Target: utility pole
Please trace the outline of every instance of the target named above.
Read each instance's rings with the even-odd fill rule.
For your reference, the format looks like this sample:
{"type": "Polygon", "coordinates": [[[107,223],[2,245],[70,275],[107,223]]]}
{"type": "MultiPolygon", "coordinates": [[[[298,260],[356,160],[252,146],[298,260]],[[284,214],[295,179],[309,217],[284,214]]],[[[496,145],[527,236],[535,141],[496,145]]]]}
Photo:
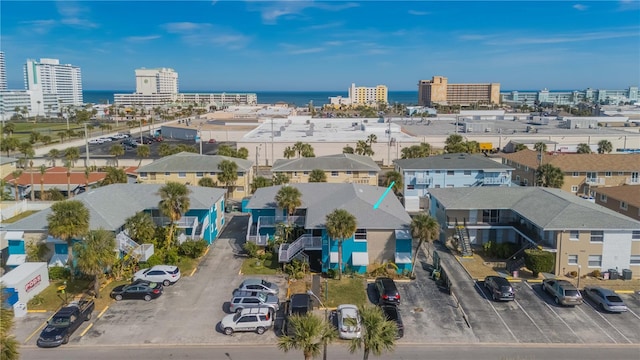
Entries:
{"type": "Polygon", "coordinates": [[[256,153],[255,172],[254,177],[255,179],[258,175],[258,171],[259,155],[259,147],[261,146],[256,146],[256,153]]]}
{"type": "Polygon", "coordinates": [[[388,125],[388,131],[387,129],[388,135],[388,149],[387,158],[388,162],[387,165],[390,165],[391,163],[390,159],[391,145],[391,118],[389,118],[388,125]]]}
{"type": "Polygon", "coordinates": [[[84,125],[85,137],[85,143],[86,161],[86,167],[90,166],[89,165],[89,148],[88,137],[87,124],[85,121],[84,125]]]}
{"type": "Polygon", "coordinates": [[[271,118],[271,163],[272,167],[275,160],[274,159],[274,120],[275,119],[271,118]]]}

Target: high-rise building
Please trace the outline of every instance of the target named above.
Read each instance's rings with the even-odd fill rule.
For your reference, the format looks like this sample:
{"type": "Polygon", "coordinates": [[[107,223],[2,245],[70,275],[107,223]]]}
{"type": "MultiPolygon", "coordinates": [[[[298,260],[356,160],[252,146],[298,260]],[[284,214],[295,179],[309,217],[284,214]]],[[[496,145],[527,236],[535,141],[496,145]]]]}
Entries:
{"type": "Polygon", "coordinates": [[[378,85],[375,87],[356,87],[355,83],[352,83],[349,89],[349,98],[351,99],[351,103],[355,105],[371,105],[378,104],[381,102],[388,103],[388,91],[386,85],[378,85]]]}
{"type": "Polygon", "coordinates": [[[0,91],[6,90],[7,88],[6,67],[5,63],[4,52],[0,51],[0,91]]]}
{"type": "Polygon", "coordinates": [[[161,94],[178,94],[178,73],[170,68],[162,68],[150,69],[142,68],[135,70],[136,78],[136,94],[148,95],[161,94]]]}
{"type": "Polygon", "coordinates": [[[418,96],[419,105],[424,106],[432,106],[436,104],[445,105],[461,105],[484,104],[500,104],[500,83],[456,84],[449,84],[447,77],[437,76],[433,76],[431,80],[421,80],[418,84],[418,96]]]}
{"type": "Polygon", "coordinates": [[[46,94],[50,95],[55,93],[61,104],[79,106],[83,105],[82,80],[80,67],[69,64],[60,64],[59,59],[51,59],[43,58],[39,61],[28,59],[24,67],[24,73],[25,89],[33,91],[33,96],[40,97],[39,101],[43,102],[43,95],[46,94]]]}

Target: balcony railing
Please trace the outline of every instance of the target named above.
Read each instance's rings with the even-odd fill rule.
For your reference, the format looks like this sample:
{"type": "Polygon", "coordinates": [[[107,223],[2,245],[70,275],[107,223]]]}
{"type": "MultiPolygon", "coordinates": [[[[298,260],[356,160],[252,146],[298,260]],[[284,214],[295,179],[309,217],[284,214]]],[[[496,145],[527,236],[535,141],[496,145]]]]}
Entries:
{"type": "Polygon", "coordinates": [[[629,185],[634,184],[640,184],[640,177],[627,177],[625,181],[625,183],[629,185]]]}
{"type": "MultiPolygon", "coordinates": [[[[197,227],[198,222],[198,218],[193,216],[184,216],[177,221],[175,223],[178,228],[188,228],[192,227],[193,228],[197,227]]],[[[165,226],[170,224],[171,220],[167,217],[153,217],[154,223],[159,226],[165,226]]]]}
{"type": "Polygon", "coordinates": [[[305,216],[260,216],[258,219],[258,230],[262,227],[275,227],[278,223],[282,223],[295,225],[304,226],[305,220],[305,216]]]}
{"type": "Polygon", "coordinates": [[[268,243],[268,239],[269,239],[268,235],[247,235],[246,240],[248,242],[254,243],[259,246],[266,246],[268,243]]]}
{"type": "Polygon", "coordinates": [[[432,179],[431,177],[421,176],[417,176],[414,178],[415,184],[430,184],[432,183],[432,179]]]}
{"type": "Polygon", "coordinates": [[[312,236],[309,234],[304,234],[292,243],[288,244],[281,244],[279,251],[279,262],[288,262],[302,251],[305,250],[322,250],[322,238],[317,236],[312,236]]]}
{"type": "Polygon", "coordinates": [[[605,179],[600,177],[595,177],[597,178],[586,178],[586,183],[590,185],[604,185],[605,183],[605,179]]]}
{"type": "Polygon", "coordinates": [[[510,181],[511,180],[507,177],[499,176],[501,177],[484,177],[482,181],[485,184],[493,185],[498,184],[508,184],[510,181]]]}

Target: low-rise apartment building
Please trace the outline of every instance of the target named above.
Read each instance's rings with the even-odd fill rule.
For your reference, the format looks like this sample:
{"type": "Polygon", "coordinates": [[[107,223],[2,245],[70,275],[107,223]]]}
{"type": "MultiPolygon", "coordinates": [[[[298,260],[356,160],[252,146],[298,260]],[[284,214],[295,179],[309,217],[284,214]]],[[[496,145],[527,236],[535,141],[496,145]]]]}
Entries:
{"type": "Polygon", "coordinates": [[[445,241],[456,236],[463,242],[479,246],[490,241],[517,244],[520,249],[538,247],[556,254],[554,273],[560,276],[581,268],[583,275],[594,270],[606,271],[610,269],[631,269],[634,277],[640,276],[640,223],[625,216],[589,201],[558,189],[538,187],[512,187],[506,188],[481,187],[477,188],[432,189],[430,213],[436,217],[442,228],[440,241],[445,241]],[[460,227],[465,230],[460,237],[460,227]]]}
{"type": "Polygon", "coordinates": [[[640,221],[640,185],[624,185],[621,186],[597,188],[593,191],[595,192],[594,197],[596,204],[603,206],[627,216],[633,219],[640,221]]]}
{"type": "Polygon", "coordinates": [[[394,161],[396,171],[402,175],[403,182],[402,193],[405,209],[409,211],[418,211],[426,206],[426,199],[431,189],[442,188],[487,186],[510,186],[513,168],[495,161],[483,155],[472,155],[463,153],[438,155],[424,158],[400,159],[394,161]]]}
{"type": "Polygon", "coordinates": [[[219,188],[227,188],[226,184],[217,179],[221,172],[219,166],[224,160],[234,162],[237,166],[237,179],[232,186],[233,190],[228,193],[229,197],[233,199],[239,200],[246,196],[250,193],[250,181],[253,177],[253,173],[252,162],[244,159],[215,155],[203,155],[186,152],[183,152],[169,156],[164,157],[137,169],[138,179],[138,183],[159,184],[163,184],[169,182],[177,182],[189,185],[198,185],[199,181],[206,177],[210,177],[219,188]]]}
{"type": "Polygon", "coordinates": [[[592,196],[595,188],[599,187],[618,186],[627,184],[632,185],[640,185],[640,154],[577,154],[543,153],[540,157],[540,153],[533,150],[526,149],[514,153],[502,154],[503,164],[513,167],[513,181],[524,186],[533,186],[535,182],[536,170],[542,164],[550,164],[562,170],[564,177],[564,183],[561,189],[576,194],[592,196]]]}
{"type": "Polygon", "coordinates": [[[274,162],[271,170],[274,175],[281,173],[286,175],[289,179],[289,183],[308,183],[310,174],[314,170],[319,169],[324,171],[327,183],[348,183],[363,184],[377,186],[380,168],[370,157],[366,156],[351,154],[337,154],[326,156],[290,159],[279,159],[274,162]]]}

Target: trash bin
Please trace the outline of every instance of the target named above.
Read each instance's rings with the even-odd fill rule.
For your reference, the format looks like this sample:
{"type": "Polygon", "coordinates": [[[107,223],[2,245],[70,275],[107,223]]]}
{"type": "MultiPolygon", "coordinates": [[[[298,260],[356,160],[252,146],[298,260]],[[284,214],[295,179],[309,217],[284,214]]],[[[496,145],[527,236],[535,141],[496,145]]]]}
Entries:
{"type": "Polygon", "coordinates": [[[623,269],[622,272],[622,276],[623,280],[631,280],[632,278],[632,271],[629,269],[623,269]]]}
{"type": "Polygon", "coordinates": [[[619,278],[619,274],[617,269],[608,269],[609,275],[610,273],[609,279],[612,280],[618,280],[619,278]]]}

